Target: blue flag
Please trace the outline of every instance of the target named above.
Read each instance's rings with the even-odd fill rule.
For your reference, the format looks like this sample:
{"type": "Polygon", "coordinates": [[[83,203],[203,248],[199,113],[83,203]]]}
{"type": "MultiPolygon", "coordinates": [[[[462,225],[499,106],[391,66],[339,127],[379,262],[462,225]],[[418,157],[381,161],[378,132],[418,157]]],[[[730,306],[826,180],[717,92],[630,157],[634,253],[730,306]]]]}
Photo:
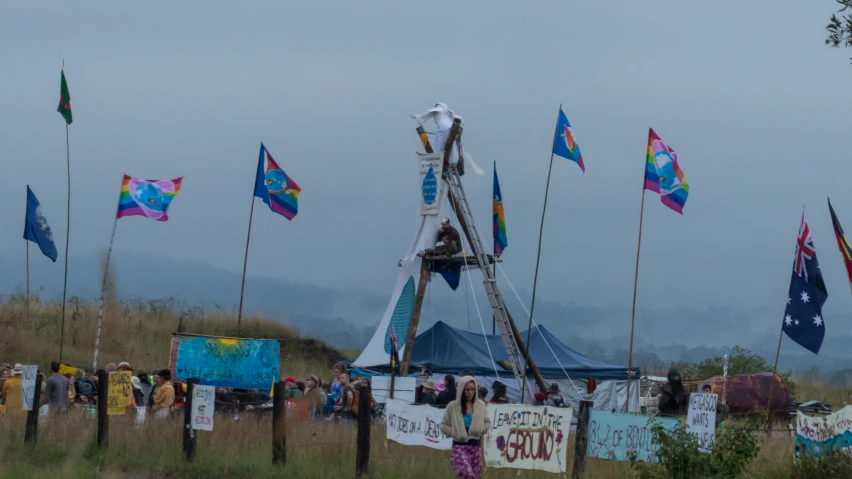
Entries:
{"type": "Polygon", "coordinates": [[[828,296],[825,284],[820,269],[808,224],[805,222],[803,213],[799,234],[797,239],[792,276],[782,328],[783,332],[794,341],[815,354],[818,354],[825,335],[825,327],[821,309],[828,296]]]}
{"type": "Polygon", "coordinates": [[[36,197],[28,185],[27,188],[27,199],[25,227],[23,238],[38,244],[42,253],[54,262],[57,260],[57,250],[53,240],[53,235],[36,197]]]}
{"type": "Polygon", "coordinates": [[[584,162],[578,145],[574,136],[573,131],[565,113],[560,109],[558,122],[556,128],[553,149],[553,154],[567,159],[576,162],[581,168],[585,172],[584,162]]]}

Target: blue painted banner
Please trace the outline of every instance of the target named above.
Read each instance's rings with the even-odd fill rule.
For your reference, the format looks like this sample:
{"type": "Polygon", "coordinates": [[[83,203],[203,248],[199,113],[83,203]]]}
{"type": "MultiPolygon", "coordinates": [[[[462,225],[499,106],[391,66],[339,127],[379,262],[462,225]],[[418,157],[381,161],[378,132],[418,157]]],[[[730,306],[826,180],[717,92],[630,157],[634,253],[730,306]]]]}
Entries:
{"type": "Polygon", "coordinates": [[[274,382],[280,381],[279,360],[279,346],[277,340],[266,340],[177,335],[173,335],[173,342],[177,341],[177,356],[175,364],[175,376],[180,379],[199,378],[201,385],[247,389],[258,389],[269,390],[274,382]]]}
{"type": "Polygon", "coordinates": [[[818,457],[827,453],[841,451],[848,454],[852,453],[852,406],[846,406],[840,410],[824,417],[808,417],[798,410],[796,425],[795,452],[797,456],[801,453],[806,452],[818,457]]]}
{"type": "Polygon", "coordinates": [[[666,429],[671,430],[681,426],[681,418],[661,417],[656,417],[628,414],[616,414],[593,409],[590,413],[588,436],[588,445],[587,456],[618,461],[628,461],[633,454],[639,460],[647,462],[656,462],[657,445],[652,442],[656,436],[651,430],[652,421],[656,421],[662,424],[666,429]]]}

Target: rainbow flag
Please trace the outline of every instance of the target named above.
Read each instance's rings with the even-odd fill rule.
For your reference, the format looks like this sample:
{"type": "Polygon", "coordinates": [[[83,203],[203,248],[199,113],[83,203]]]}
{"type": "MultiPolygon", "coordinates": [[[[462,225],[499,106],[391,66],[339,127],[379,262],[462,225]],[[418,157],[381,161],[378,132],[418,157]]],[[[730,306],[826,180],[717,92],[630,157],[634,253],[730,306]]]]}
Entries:
{"type": "Polygon", "coordinates": [[[493,228],[494,250],[494,255],[501,255],[506,247],[508,246],[505,216],[501,193],[496,168],[496,160],[494,166],[493,197],[492,205],[493,217],[493,228]]]}
{"type": "Polygon", "coordinates": [[[689,186],[683,172],[679,166],[676,152],[660,139],[661,138],[650,128],[645,169],[644,189],[653,191],[660,194],[661,201],[664,205],[683,215],[683,210],[689,194],[689,186]]]}
{"type": "Polygon", "coordinates": [[[254,196],[260,198],[269,206],[271,210],[291,220],[298,214],[298,195],[301,191],[300,187],[282,170],[262,143],[260,148],[259,161],[257,170],[254,196]]]}
{"type": "Polygon", "coordinates": [[[128,216],[144,216],[159,221],[168,221],[167,210],[172,200],[180,191],[183,177],[171,180],[146,180],[124,175],[116,218],[128,216]]]}

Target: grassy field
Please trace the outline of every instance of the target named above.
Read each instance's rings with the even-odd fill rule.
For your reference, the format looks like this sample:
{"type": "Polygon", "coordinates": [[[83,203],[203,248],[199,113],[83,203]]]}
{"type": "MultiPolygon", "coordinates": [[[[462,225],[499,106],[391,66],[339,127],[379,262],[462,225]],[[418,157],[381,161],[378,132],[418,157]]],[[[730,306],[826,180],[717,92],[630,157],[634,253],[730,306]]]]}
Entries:
{"type": "MultiPolygon", "coordinates": [[[[78,411],[59,421],[42,424],[36,446],[24,445],[24,420],[0,417],[0,478],[113,478],[132,479],[155,478],[253,478],[280,477],[306,478],[355,477],[356,427],[318,422],[288,424],[287,463],[283,468],[271,465],[271,428],[269,416],[244,415],[238,420],[217,415],[214,433],[199,432],[197,458],[192,464],[183,460],[181,449],[181,419],[135,425],[128,416],[111,418],[109,447],[104,451],[96,450],[96,422],[78,411]]],[[[181,312],[173,301],[111,303],[105,315],[100,364],[123,361],[148,370],[167,367],[170,336],[181,320],[184,332],[228,336],[236,334],[235,317],[224,312],[206,313],[196,310],[181,312]]],[[[19,296],[0,303],[0,361],[38,364],[45,370],[49,361],[58,358],[60,307],[52,303],[33,301],[27,321],[24,302],[19,296]]],[[[384,440],[384,424],[375,424],[372,435],[369,478],[453,478],[447,453],[420,447],[406,447],[384,440]]],[[[242,336],[280,339],[282,374],[300,377],[314,373],[328,379],[330,366],[342,355],[319,341],[300,337],[282,324],[249,317],[243,321],[242,336]]],[[[761,436],[761,452],[748,468],[749,477],[773,479],[790,478],[847,477],[843,473],[807,472],[793,466],[793,440],[788,433],[776,432],[761,436]]],[[[91,367],[97,312],[96,306],[72,300],[67,311],[64,362],[81,367],[91,367]]],[[[819,399],[839,409],[852,397],[851,390],[833,387],[809,377],[797,378],[799,399],[819,399]]],[[[586,478],[632,478],[635,474],[628,463],[588,459],[586,478]]],[[[518,478],[518,471],[487,469],[485,478],[518,478]]],[[[523,472],[522,477],[555,477],[546,473],[523,472]]],[[[573,436],[567,449],[573,455],[573,436]]]]}

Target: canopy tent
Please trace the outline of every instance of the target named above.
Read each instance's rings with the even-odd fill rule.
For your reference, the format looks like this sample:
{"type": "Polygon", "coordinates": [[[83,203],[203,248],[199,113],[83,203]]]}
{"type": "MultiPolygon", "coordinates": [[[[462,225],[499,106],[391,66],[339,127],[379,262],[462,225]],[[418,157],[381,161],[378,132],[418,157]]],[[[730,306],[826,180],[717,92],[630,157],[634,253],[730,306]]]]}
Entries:
{"type": "MultiPolygon", "coordinates": [[[[412,366],[428,365],[433,373],[458,373],[467,369],[476,375],[491,376],[497,371],[502,374],[511,372],[499,364],[509,359],[500,335],[489,335],[461,330],[438,320],[434,326],[416,337],[414,342],[411,361],[412,366]]],[[[545,327],[533,328],[530,338],[529,350],[543,377],[550,379],[564,379],[567,373],[571,379],[627,380],[627,367],[612,365],[591,359],[573,350],[553,336],[545,327]]],[[[634,370],[633,378],[638,380],[639,372],[638,368],[634,370]]],[[[526,341],[527,331],[520,333],[526,341]]]]}

